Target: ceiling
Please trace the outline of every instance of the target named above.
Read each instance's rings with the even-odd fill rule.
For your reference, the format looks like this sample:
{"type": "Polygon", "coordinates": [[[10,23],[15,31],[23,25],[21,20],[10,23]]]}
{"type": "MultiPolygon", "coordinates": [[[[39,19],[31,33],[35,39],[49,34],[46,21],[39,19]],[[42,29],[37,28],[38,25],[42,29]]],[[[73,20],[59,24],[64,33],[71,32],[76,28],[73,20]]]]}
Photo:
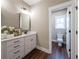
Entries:
{"type": "Polygon", "coordinates": [[[33,5],[41,1],[42,0],[24,0],[27,4],[32,5],[33,5]]]}

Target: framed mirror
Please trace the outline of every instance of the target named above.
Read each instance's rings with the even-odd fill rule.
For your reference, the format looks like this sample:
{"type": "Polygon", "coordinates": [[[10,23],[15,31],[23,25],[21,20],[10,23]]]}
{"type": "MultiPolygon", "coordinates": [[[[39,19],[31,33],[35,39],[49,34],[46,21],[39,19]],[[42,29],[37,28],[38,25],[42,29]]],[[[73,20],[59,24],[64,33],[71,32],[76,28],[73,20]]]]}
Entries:
{"type": "Polygon", "coordinates": [[[30,30],[30,16],[28,14],[20,13],[20,27],[23,31],[27,31],[30,30]]]}

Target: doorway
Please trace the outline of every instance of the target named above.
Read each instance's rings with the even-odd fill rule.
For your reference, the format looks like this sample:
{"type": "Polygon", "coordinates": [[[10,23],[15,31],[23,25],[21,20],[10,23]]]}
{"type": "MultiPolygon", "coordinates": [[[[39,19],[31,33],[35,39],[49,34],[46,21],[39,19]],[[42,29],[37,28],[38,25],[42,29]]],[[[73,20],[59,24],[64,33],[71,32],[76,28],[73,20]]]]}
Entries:
{"type": "Polygon", "coordinates": [[[49,8],[49,51],[52,52],[52,41],[57,42],[58,42],[57,39],[58,35],[57,37],[57,33],[63,33],[62,37],[63,37],[67,40],[64,41],[63,39],[63,43],[67,44],[66,45],[66,48],[69,59],[71,54],[70,52],[71,48],[71,33],[70,35],[71,31],[71,19],[70,21],[71,17],[70,10],[71,12],[70,7],[71,9],[70,5],[71,7],[71,3],[69,2],[66,3],[62,4],[49,8]],[[52,18],[53,18],[56,20],[52,20],[52,18]],[[52,15],[53,12],[54,15],[52,15]],[[61,13],[61,11],[62,11],[62,12],[61,13]],[[54,17],[52,17],[52,16],[53,16],[54,17]],[[64,20],[64,21],[63,22],[63,20],[64,20]],[[52,22],[53,22],[53,23],[52,24],[52,22]],[[53,30],[52,31],[52,29],[53,29],[53,30]]]}
{"type": "Polygon", "coordinates": [[[58,42],[57,38],[59,37],[62,36],[62,39],[59,39],[59,41],[64,41],[62,43],[64,43],[65,44],[66,43],[66,13],[67,13],[67,9],[58,10],[58,11],[52,11],[52,41],[54,41],[54,42],[58,42]],[[63,40],[62,40],[63,39],[63,40]]]}

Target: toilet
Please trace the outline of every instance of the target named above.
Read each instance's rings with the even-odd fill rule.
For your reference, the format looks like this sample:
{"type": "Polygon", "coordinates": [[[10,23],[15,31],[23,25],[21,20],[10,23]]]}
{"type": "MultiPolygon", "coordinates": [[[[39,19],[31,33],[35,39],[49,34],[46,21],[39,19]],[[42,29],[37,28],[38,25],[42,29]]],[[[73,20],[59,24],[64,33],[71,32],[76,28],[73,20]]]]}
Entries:
{"type": "Polygon", "coordinates": [[[57,33],[57,38],[58,46],[62,46],[63,40],[63,34],[61,33],[57,33]]]}

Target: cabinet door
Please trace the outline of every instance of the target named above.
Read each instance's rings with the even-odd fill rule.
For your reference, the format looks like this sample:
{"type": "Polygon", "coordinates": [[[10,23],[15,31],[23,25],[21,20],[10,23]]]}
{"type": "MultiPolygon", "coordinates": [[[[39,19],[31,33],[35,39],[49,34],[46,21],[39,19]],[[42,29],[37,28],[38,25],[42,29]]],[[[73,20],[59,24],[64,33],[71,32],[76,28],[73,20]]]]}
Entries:
{"type": "Polygon", "coordinates": [[[32,35],[34,36],[31,36],[31,49],[34,49],[36,46],[36,35],[32,35]]]}
{"type": "Polygon", "coordinates": [[[25,37],[25,55],[27,55],[31,50],[31,42],[29,41],[31,41],[30,37],[25,37]]]}
{"type": "Polygon", "coordinates": [[[31,35],[33,36],[25,37],[25,55],[26,55],[33,50],[36,46],[36,35],[31,35]]]}

